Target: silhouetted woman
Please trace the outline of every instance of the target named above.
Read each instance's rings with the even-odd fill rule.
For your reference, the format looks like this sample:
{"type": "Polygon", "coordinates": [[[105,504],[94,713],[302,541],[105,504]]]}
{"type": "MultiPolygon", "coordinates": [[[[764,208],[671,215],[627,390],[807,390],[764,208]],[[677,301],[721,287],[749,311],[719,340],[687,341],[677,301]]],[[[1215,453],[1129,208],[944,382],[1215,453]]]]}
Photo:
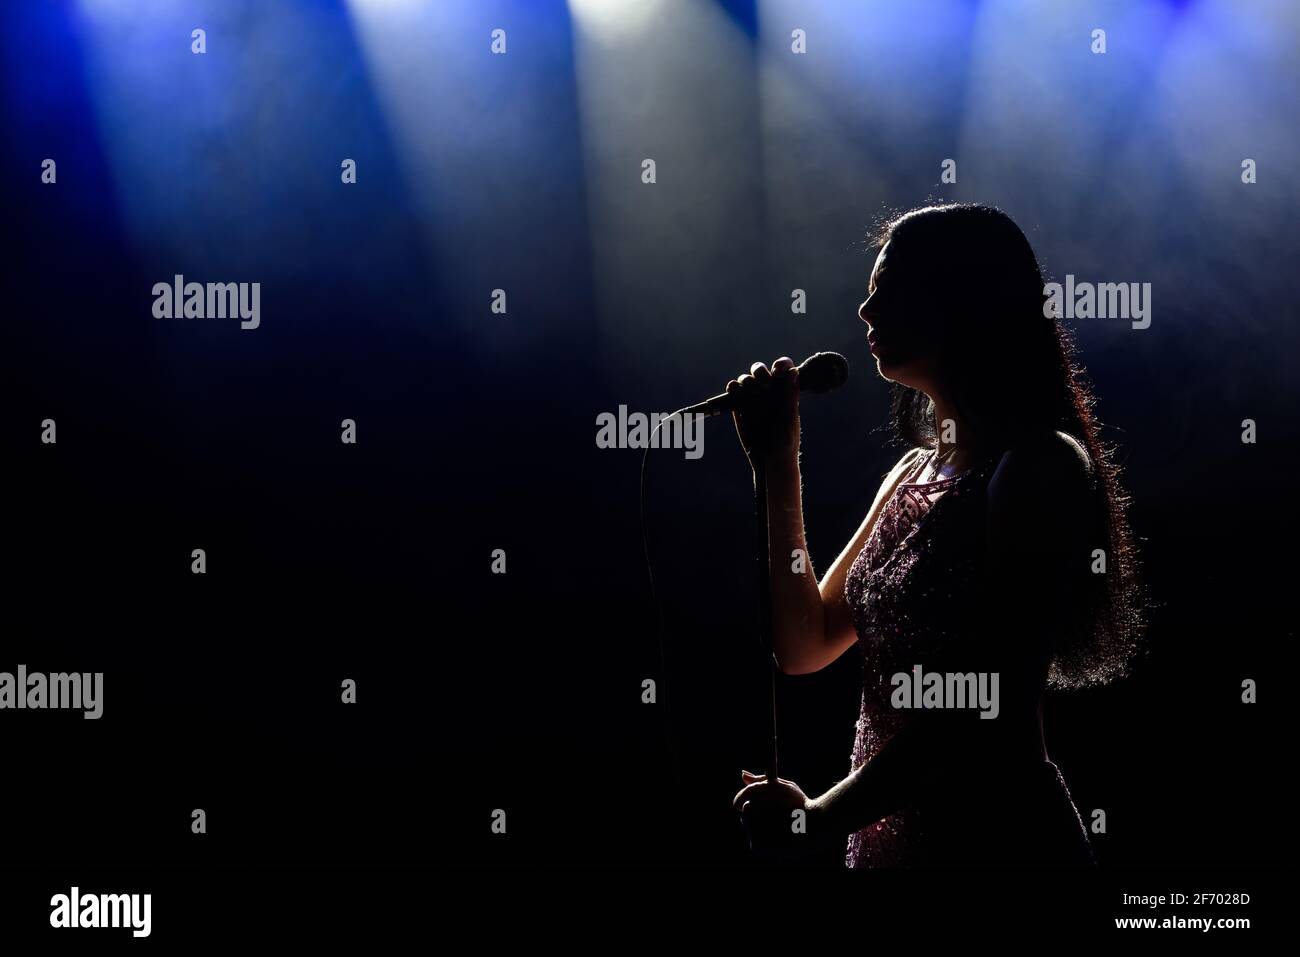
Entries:
{"type": "Polygon", "coordinates": [[[1042,274],[1027,238],[1010,218],[993,208],[962,204],[915,209],[886,224],[861,315],[880,374],[894,383],[893,422],[909,448],[885,478],[862,525],[819,583],[810,565],[801,575],[780,557],[806,547],[801,506],[797,374],[789,358],[756,365],[726,388],[746,397],[736,425],[750,462],[765,462],[769,493],[774,652],[783,673],[804,674],[823,669],[854,645],[863,653],[863,689],[849,776],[820,797],[809,798],[792,782],[741,773],[745,786],[734,799],[754,846],[780,847],[802,839],[791,825],[793,810],[805,810],[808,835],[847,842],[847,865],[1084,866],[1093,862],[1087,832],[1044,742],[1041,704],[1046,687],[1074,688],[1107,682],[1127,666],[1140,621],[1133,549],[1115,466],[1099,439],[1088,385],[1044,296],[1042,274]],[[945,706],[909,710],[901,676],[915,677],[918,665],[922,675],[997,677],[997,709],[945,706]]]}

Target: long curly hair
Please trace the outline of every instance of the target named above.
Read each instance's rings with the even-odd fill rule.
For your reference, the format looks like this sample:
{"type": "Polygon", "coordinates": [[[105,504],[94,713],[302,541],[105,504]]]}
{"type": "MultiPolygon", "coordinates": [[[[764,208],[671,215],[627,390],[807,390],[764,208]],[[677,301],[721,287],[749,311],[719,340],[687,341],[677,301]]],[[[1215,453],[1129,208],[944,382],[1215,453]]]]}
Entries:
{"type": "MultiPolygon", "coordinates": [[[[925,262],[942,262],[942,280],[925,283],[919,293],[943,320],[939,361],[958,411],[986,437],[1005,449],[1019,437],[1056,429],[1071,435],[1085,447],[1095,471],[1095,526],[1105,546],[1106,574],[1091,576],[1088,614],[1055,646],[1048,674],[1049,687],[1076,688],[1104,684],[1126,673],[1137,651],[1144,618],[1136,545],[1127,517],[1129,500],[1122,486],[1114,449],[1101,441],[1093,391],[1077,355],[1074,339],[1048,305],[1044,274],[1025,234],[1005,212],[986,205],[946,203],[920,207],[884,219],[873,232],[874,245],[893,244],[890,250],[922,248],[925,262]]],[[[921,391],[895,383],[891,395],[892,424],[898,437],[910,446],[937,447],[934,403],[921,391]]]]}

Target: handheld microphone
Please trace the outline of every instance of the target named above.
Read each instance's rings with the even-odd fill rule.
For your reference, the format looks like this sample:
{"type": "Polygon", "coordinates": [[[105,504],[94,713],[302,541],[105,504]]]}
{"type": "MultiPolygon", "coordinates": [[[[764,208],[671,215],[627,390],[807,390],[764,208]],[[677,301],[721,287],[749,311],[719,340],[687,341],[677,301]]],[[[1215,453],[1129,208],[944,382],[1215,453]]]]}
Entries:
{"type": "MultiPolygon", "coordinates": [[[[843,355],[833,352],[817,352],[799,365],[797,383],[801,395],[829,392],[842,386],[847,380],[849,371],[848,362],[843,355]]],[[[733,411],[738,404],[739,396],[723,393],[702,402],[688,407],[674,414],[715,416],[733,411]]]]}

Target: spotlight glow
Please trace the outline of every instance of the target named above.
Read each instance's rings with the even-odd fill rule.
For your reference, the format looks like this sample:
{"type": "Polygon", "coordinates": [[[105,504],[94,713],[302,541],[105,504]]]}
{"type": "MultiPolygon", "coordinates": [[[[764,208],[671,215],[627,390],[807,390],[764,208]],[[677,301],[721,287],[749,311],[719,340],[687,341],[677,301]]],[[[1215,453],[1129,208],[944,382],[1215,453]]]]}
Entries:
{"type": "Polygon", "coordinates": [[[573,21],[589,40],[608,45],[613,45],[633,39],[644,31],[656,19],[664,14],[667,0],[642,0],[632,4],[624,0],[569,0],[569,7],[573,21]]]}

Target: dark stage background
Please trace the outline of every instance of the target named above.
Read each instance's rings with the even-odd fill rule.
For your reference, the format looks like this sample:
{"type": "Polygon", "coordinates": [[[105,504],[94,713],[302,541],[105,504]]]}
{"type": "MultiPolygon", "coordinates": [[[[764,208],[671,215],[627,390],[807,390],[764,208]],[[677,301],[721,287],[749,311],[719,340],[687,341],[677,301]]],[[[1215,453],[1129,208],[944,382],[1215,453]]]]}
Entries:
{"type": "MultiPolygon", "coordinates": [[[[1153,283],[1151,328],[1105,319],[1074,323],[1110,439],[1121,446],[1153,605],[1148,655],[1129,682],[1049,701],[1048,744],[1082,811],[1107,810],[1097,853],[1108,867],[1276,864],[1282,721],[1291,688],[1297,341],[1297,10],[1283,3],[947,4],[675,4],[615,36],[597,3],[446,3],[418,12],[366,2],[87,3],[6,3],[0,24],[4,58],[5,318],[6,626],[0,670],[105,672],[105,717],[26,711],[0,714],[7,864],[744,864],[749,859],[729,806],[742,768],[764,766],[766,665],[757,647],[750,559],[750,476],[728,421],[709,422],[703,458],[652,452],[649,499],[667,627],[667,672],[661,671],[637,525],[638,451],[596,448],[596,416],[614,410],[667,411],[712,394],[754,361],[833,348],[854,366],[845,390],[804,404],[805,509],[813,562],[823,571],[857,526],[898,449],[884,430],[887,397],[855,314],[873,259],[866,232],[885,211],[940,198],[999,204],[1023,226],[1053,278],[1153,283]],[[152,318],[152,285],[179,273],[194,281],[261,281],[261,324],[152,318]],[[645,677],[658,679],[667,704],[640,704],[645,677]],[[1240,704],[1246,677],[1260,682],[1260,704],[1240,704]],[[207,549],[208,574],[190,574],[192,548],[207,549]],[[208,834],[190,834],[191,809],[207,810],[208,834]],[[358,681],[358,704],[340,704],[342,679],[358,681]],[[358,444],[339,442],[341,419],[356,419],[358,444]],[[808,314],[791,314],[791,289],[807,290],[808,314]],[[57,420],[57,445],[39,442],[42,419],[57,420]],[[494,548],[507,550],[508,574],[489,573],[494,548]],[[790,53],[793,28],[807,30],[808,54],[790,53]],[[489,832],[495,808],[508,812],[508,834],[489,832]],[[1258,421],[1258,444],[1241,443],[1244,418],[1258,421]],[[207,29],[207,53],[190,52],[193,28],[207,29]],[[340,183],[343,159],[357,160],[357,184],[340,183]],[[507,30],[508,54],[491,53],[493,29],[507,30]],[[40,182],[43,159],[57,160],[57,184],[40,182]],[[939,181],[944,158],[957,160],[957,183],[939,181]],[[1108,31],[1107,53],[1090,51],[1095,27],[1108,31]],[[507,291],[506,315],[490,311],[493,289],[507,291]],[[1258,162],[1258,183],[1240,181],[1246,157],[1258,162]]],[[[780,680],[784,774],[819,792],[847,773],[859,679],[854,652],[823,674],[780,680]]]]}

